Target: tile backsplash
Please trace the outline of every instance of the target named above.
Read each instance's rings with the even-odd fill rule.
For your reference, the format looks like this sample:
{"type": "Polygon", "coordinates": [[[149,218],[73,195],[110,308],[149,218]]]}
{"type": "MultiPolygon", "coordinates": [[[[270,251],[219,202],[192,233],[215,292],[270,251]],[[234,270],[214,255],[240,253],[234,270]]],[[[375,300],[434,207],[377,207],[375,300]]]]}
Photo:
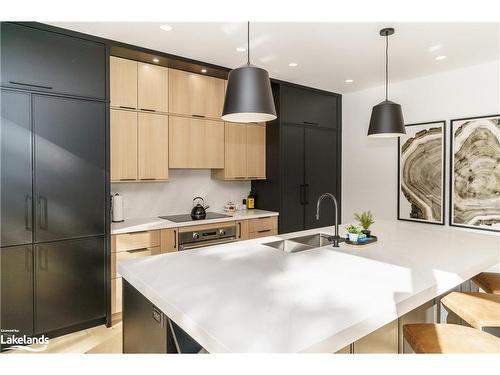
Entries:
{"type": "Polygon", "coordinates": [[[210,207],[209,211],[222,211],[224,204],[231,200],[240,205],[243,198],[247,196],[251,187],[250,181],[223,181],[211,179],[211,170],[180,170],[170,169],[169,174],[169,180],[165,182],[115,183],[111,185],[111,192],[122,195],[124,203],[124,213],[125,219],[144,218],[170,214],[189,213],[192,207],[192,199],[197,196],[201,196],[210,207]]]}

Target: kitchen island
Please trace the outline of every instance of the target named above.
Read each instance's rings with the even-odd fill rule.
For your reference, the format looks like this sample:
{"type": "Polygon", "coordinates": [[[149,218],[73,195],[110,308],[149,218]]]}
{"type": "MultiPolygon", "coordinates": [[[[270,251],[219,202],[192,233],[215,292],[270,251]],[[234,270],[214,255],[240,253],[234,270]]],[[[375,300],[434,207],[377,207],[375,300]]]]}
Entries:
{"type": "MultiPolygon", "coordinates": [[[[126,282],[128,288],[134,289],[166,316],[209,352],[321,352],[332,353],[354,342],[457,286],[479,273],[497,265],[500,261],[500,236],[496,234],[472,232],[462,229],[396,221],[377,221],[372,232],[379,237],[378,243],[359,250],[342,243],[339,248],[325,246],[294,253],[288,253],[266,245],[277,240],[317,233],[333,234],[333,227],[317,229],[126,261],[118,262],[118,270],[126,282]]],[[[124,289],[123,337],[127,335],[127,318],[134,313],[134,308],[127,305],[127,297],[124,289]]]]}

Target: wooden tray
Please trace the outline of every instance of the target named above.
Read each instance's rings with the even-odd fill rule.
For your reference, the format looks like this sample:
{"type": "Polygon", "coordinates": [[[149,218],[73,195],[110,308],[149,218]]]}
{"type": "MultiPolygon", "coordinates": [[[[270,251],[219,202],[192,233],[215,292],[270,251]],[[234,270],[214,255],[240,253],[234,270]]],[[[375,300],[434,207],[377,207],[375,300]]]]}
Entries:
{"type": "Polygon", "coordinates": [[[372,245],[377,242],[378,238],[377,237],[372,235],[372,236],[367,239],[367,240],[360,242],[353,242],[348,239],[345,239],[344,243],[348,246],[352,247],[361,248],[363,248],[372,245]]]}

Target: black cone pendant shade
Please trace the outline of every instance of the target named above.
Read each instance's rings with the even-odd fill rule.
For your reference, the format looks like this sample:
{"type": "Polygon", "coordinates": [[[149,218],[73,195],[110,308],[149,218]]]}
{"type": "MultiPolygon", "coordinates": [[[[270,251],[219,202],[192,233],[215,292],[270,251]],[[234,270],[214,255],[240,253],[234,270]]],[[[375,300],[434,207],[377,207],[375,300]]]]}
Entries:
{"type": "Polygon", "coordinates": [[[394,29],[390,28],[380,30],[380,35],[385,36],[386,40],[386,96],[385,100],[373,107],[370,122],[368,133],[368,136],[373,137],[397,137],[406,134],[401,105],[388,100],[388,36],[394,34],[394,29]]]}
{"type": "MultiPolygon", "coordinates": [[[[249,42],[247,47],[248,55],[248,59],[247,64],[231,71],[229,74],[222,116],[223,121],[240,122],[261,122],[273,120],[277,118],[270,82],[269,75],[266,70],[250,64],[249,51],[249,42]]],[[[248,25],[248,41],[249,39],[249,23],[248,25]]]]}

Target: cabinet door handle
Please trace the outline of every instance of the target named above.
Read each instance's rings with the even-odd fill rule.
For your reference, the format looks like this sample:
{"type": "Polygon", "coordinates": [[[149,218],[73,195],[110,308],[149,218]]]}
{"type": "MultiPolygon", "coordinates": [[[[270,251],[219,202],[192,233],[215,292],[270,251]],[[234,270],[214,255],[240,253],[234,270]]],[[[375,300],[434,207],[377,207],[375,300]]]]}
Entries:
{"type": "Polygon", "coordinates": [[[307,121],[303,121],[304,124],[311,125],[319,125],[319,122],[313,122],[307,121]]]}
{"type": "Polygon", "coordinates": [[[31,225],[32,219],[32,198],[28,193],[25,197],[25,229],[29,231],[33,230],[32,229],[32,223],[31,225]]]}
{"type": "Polygon", "coordinates": [[[144,181],[153,181],[157,179],[155,178],[142,178],[139,180],[144,181]]]}
{"type": "Polygon", "coordinates": [[[173,248],[176,249],[177,247],[177,230],[173,230],[174,235],[173,236],[173,248]]]}
{"type": "Polygon", "coordinates": [[[259,230],[258,233],[262,233],[269,232],[272,230],[270,229],[266,229],[264,230],[259,230]]]}
{"type": "Polygon", "coordinates": [[[236,176],[233,178],[238,179],[245,179],[248,177],[244,176],[236,176]]]}
{"type": "Polygon", "coordinates": [[[19,85],[36,88],[39,88],[52,90],[53,88],[53,87],[41,85],[33,84],[26,83],[13,81],[8,81],[12,84],[19,85]]]}
{"type": "Polygon", "coordinates": [[[121,178],[118,180],[123,181],[136,181],[136,179],[132,178],[121,178]]]}
{"type": "Polygon", "coordinates": [[[48,209],[47,198],[43,196],[38,196],[38,208],[39,206],[38,215],[38,220],[39,228],[43,230],[47,230],[48,228],[48,209]]]}
{"type": "Polygon", "coordinates": [[[205,116],[203,115],[193,114],[192,116],[196,118],[205,118],[205,116]]]}
{"type": "Polygon", "coordinates": [[[30,246],[26,246],[28,247],[25,247],[25,271],[29,273],[32,271],[32,267],[33,263],[32,258],[32,249],[30,246]]]}
{"type": "Polygon", "coordinates": [[[241,238],[242,236],[242,226],[241,222],[238,222],[238,238],[241,238]]]}
{"type": "Polygon", "coordinates": [[[135,107],[125,106],[119,106],[119,108],[126,109],[135,110],[135,107]]]}
{"type": "Polygon", "coordinates": [[[37,246],[37,253],[39,254],[38,265],[40,270],[44,271],[48,271],[48,254],[47,250],[40,246],[37,246]]]}
{"type": "Polygon", "coordinates": [[[141,111],[154,112],[156,112],[156,110],[143,108],[140,108],[141,111]]]}
{"type": "Polygon", "coordinates": [[[309,184],[305,184],[304,187],[304,204],[307,205],[309,204],[309,184]]]}
{"type": "Polygon", "coordinates": [[[305,185],[301,184],[302,185],[299,185],[300,190],[299,195],[300,195],[299,199],[300,201],[300,205],[304,205],[305,203],[305,185]]]}

